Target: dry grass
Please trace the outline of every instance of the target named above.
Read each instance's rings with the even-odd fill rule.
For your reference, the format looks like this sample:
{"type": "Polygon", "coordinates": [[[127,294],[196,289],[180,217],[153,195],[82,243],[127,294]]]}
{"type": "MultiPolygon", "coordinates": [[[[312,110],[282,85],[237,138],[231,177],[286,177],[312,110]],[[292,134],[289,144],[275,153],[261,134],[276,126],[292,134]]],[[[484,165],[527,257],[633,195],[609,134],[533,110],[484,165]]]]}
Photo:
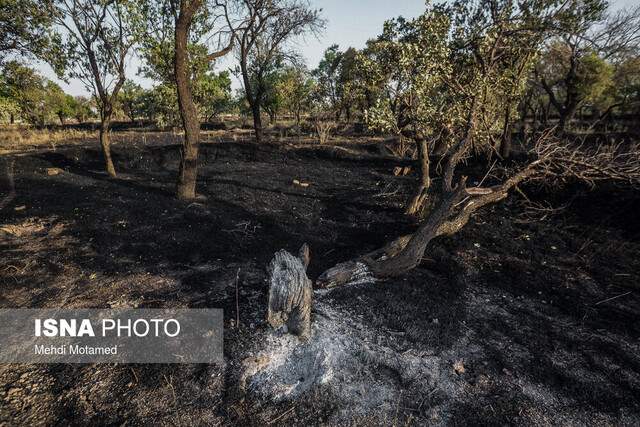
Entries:
{"type": "Polygon", "coordinates": [[[84,143],[97,141],[97,136],[96,132],[86,131],[82,130],[66,129],[53,130],[47,129],[37,129],[32,127],[20,126],[2,126],[0,129],[0,153],[18,150],[37,148],[51,148],[55,149],[56,145],[84,143]]]}
{"type": "MultiPolygon", "coordinates": [[[[18,151],[27,151],[37,149],[55,149],[62,145],[89,145],[98,144],[98,131],[70,129],[38,129],[26,126],[7,126],[0,126],[0,155],[18,151]]],[[[145,131],[128,131],[111,132],[111,140],[113,145],[121,144],[130,146],[174,144],[181,142],[182,134],[177,132],[145,131]]],[[[202,142],[208,142],[206,138],[211,138],[213,143],[218,140],[207,135],[202,142]]]]}

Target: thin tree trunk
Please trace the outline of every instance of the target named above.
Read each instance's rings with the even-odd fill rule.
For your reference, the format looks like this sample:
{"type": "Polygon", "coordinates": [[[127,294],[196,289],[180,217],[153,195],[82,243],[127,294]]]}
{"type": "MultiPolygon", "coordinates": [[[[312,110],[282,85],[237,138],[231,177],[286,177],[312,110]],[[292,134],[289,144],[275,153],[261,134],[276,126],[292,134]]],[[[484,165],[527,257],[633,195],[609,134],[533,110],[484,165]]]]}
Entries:
{"type": "Polygon", "coordinates": [[[423,138],[418,138],[416,142],[418,150],[418,158],[420,165],[420,184],[415,194],[406,211],[407,215],[417,215],[422,209],[427,198],[429,188],[431,183],[429,173],[430,175],[430,168],[428,142],[423,138]]]}
{"type": "Polygon", "coordinates": [[[261,143],[263,139],[263,130],[260,111],[260,107],[256,100],[252,106],[252,111],[256,141],[257,143],[261,143]]]}
{"type": "Polygon", "coordinates": [[[180,14],[176,23],[175,34],[175,51],[174,68],[178,95],[179,109],[185,134],[181,150],[181,158],[177,186],[177,198],[184,200],[192,200],[196,198],[197,167],[200,125],[196,107],[192,97],[191,84],[189,74],[189,64],[187,47],[188,43],[190,25],[193,12],[181,10],[180,14]]]}
{"type": "Polygon", "coordinates": [[[110,139],[110,116],[106,116],[102,118],[100,125],[99,138],[104,158],[106,170],[110,177],[116,178],[117,174],[113,162],[111,154],[110,139]]]}
{"type": "Polygon", "coordinates": [[[508,104],[505,111],[502,136],[500,143],[500,152],[501,156],[505,159],[509,158],[511,151],[512,145],[511,122],[510,118],[511,114],[511,108],[508,104]]]}

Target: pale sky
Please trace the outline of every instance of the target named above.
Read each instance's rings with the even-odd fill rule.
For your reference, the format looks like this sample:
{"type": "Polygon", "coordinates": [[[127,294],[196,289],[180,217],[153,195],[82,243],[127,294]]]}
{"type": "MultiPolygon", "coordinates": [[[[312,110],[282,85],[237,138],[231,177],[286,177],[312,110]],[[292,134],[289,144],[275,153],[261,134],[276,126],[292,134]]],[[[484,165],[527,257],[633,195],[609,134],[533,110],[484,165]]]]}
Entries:
{"type": "MultiPolygon", "coordinates": [[[[384,22],[388,19],[400,16],[411,18],[417,16],[424,11],[425,0],[311,0],[312,7],[322,9],[322,15],[327,21],[326,29],[318,40],[310,36],[303,40],[297,40],[296,46],[302,54],[309,68],[315,68],[320,60],[325,49],[333,44],[338,44],[343,51],[349,47],[363,48],[367,40],[380,34],[384,22]]],[[[40,64],[37,68],[47,77],[59,83],[65,91],[73,95],[87,94],[82,83],[72,81],[67,84],[58,80],[52,70],[46,64],[40,64]]],[[[152,81],[145,81],[136,75],[139,63],[134,57],[128,68],[128,76],[146,87],[151,85],[152,81]]],[[[625,7],[629,8],[637,4],[639,0],[613,0],[612,5],[616,9],[625,7]]],[[[217,65],[217,70],[224,70],[235,65],[231,57],[217,65]]],[[[239,82],[233,82],[233,88],[240,87],[239,82]]]]}

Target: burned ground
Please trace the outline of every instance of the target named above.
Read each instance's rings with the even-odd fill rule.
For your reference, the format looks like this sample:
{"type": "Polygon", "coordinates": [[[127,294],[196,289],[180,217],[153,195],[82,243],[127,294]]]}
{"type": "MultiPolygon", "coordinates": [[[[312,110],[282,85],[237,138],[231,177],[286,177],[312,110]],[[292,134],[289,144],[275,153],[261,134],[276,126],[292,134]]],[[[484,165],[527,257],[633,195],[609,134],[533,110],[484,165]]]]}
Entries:
{"type": "Polygon", "coordinates": [[[529,197],[561,200],[576,195],[567,210],[533,220],[526,215],[519,194],[483,211],[457,236],[433,241],[421,266],[403,277],[385,282],[352,286],[316,294],[314,321],[317,339],[300,348],[287,337],[273,335],[265,323],[266,297],[265,266],[281,247],[293,252],[305,241],[311,246],[310,278],[338,262],[376,248],[415,227],[402,215],[402,205],[410,194],[414,178],[393,176],[393,163],[335,159],[312,150],[266,144],[224,143],[203,146],[199,190],[208,200],[201,204],[183,204],[172,196],[179,155],[176,145],[124,150],[114,147],[114,157],[121,178],[108,180],[97,148],[76,147],[4,156],[5,165],[13,164],[16,196],[0,214],[0,307],[219,307],[225,309],[225,365],[85,365],[6,365],[0,368],[0,424],[257,424],[389,423],[398,424],[638,424],[640,420],[640,331],[637,287],[640,271],[639,193],[617,188],[524,188],[529,197]],[[286,368],[313,358],[325,343],[335,351],[295,380],[293,392],[275,393],[277,381],[292,381],[286,368]],[[247,380],[247,362],[267,357],[267,368],[247,380]],[[235,278],[239,289],[240,325],[236,325],[235,278]],[[60,168],[60,173],[48,176],[46,168],[60,168]]]}

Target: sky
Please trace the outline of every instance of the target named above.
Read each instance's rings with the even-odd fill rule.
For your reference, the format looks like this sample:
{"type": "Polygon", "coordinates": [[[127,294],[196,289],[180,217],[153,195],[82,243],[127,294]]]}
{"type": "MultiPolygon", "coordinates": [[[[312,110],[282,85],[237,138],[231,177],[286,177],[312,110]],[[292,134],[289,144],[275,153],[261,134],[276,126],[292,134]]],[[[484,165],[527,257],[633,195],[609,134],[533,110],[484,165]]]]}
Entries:
{"type": "MultiPolygon", "coordinates": [[[[315,68],[319,62],[325,49],[333,44],[338,44],[343,51],[349,47],[360,48],[364,47],[367,40],[380,34],[384,22],[389,19],[400,16],[407,18],[416,17],[425,10],[425,0],[310,0],[313,8],[322,9],[321,15],[327,20],[326,30],[317,38],[310,36],[295,41],[295,46],[302,54],[309,68],[315,68]]],[[[40,63],[37,68],[47,77],[59,83],[64,90],[73,95],[79,95],[88,94],[81,82],[73,82],[66,83],[59,80],[48,66],[40,63]]],[[[150,86],[153,82],[143,79],[136,75],[139,64],[138,59],[134,58],[130,61],[128,68],[128,77],[146,87],[150,86]]],[[[612,0],[613,9],[628,8],[637,4],[638,0],[612,0]]],[[[219,71],[235,66],[231,54],[227,59],[219,63],[215,68],[219,71]]],[[[233,81],[233,87],[238,88],[241,84],[237,81],[233,81]]]]}

